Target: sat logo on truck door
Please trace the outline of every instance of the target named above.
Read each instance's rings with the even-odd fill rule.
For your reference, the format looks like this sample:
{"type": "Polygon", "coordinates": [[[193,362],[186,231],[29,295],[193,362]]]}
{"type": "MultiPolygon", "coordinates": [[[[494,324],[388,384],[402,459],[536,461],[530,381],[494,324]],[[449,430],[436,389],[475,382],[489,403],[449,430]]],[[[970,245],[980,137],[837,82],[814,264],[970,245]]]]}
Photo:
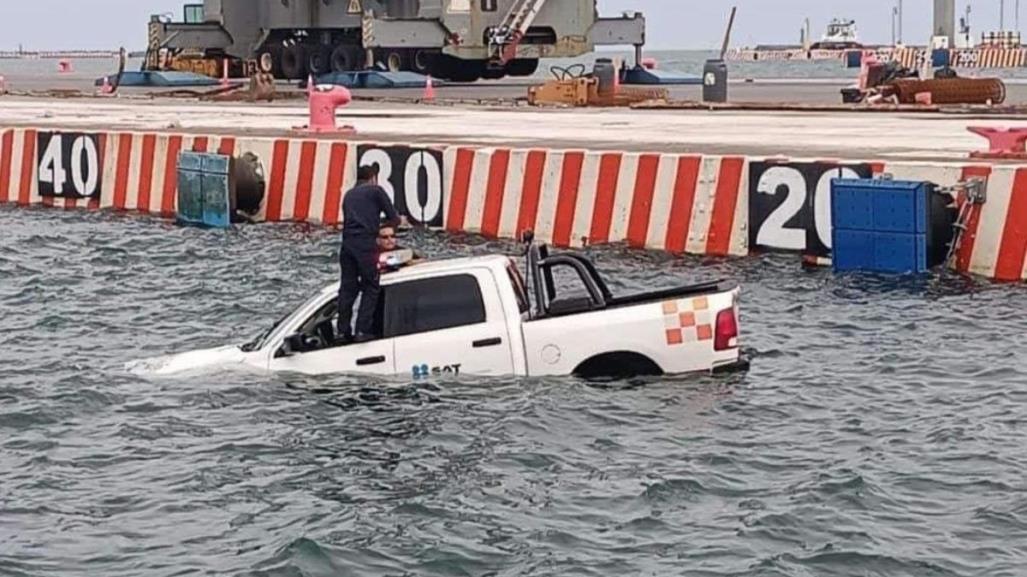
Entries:
{"type": "Polygon", "coordinates": [[[425,364],[420,365],[416,365],[412,367],[412,375],[414,379],[420,379],[427,378],[432,375],[436,376],[446,374],[459,375],[460,373],[461,364],[448,365],[442,366],[430,367],[425,364]]]}

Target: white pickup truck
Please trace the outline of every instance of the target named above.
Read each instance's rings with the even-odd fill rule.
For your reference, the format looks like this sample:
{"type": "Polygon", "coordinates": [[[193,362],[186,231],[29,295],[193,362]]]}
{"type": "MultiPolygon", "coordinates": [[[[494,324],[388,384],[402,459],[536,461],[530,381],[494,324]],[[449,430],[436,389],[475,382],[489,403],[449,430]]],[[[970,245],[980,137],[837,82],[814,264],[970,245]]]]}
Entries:
{"type": "Polygon", "coordinates": [[[335,335],[338,283],[326,287],[259,336],[246,344],[186,353],[139,362],[134,368],[157,374],[201,371],[239,364],[262,370],[295,372],[305,374],[364,373],[421,378],[447,374],[539,376],[576,374],[585,377],[692,373],[734,368],[744,364],[739,352],[738,286],[715,282],[626,297],[614,297],[590,260],[574,253],[550,254],[546,245],[529,244],[526,253],[527,285],[512,258],[493,256],[422,262],[382,276],[382,291],[376,322],[377,341],[339,345],[335,335]],[[557,286],[556,274],[573,280],[557,286]]]}

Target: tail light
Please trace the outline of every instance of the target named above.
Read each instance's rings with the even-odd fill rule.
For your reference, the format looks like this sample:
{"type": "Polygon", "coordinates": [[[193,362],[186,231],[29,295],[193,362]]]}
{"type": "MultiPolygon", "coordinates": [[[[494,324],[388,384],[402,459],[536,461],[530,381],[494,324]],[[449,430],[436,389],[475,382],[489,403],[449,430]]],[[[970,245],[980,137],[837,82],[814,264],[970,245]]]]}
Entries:
{"type": "Polygon", "coordinates": [[[735,310],[733,307],[719,312],[716,318],[716,326],[714,342],[715,351],[722,351],[737,348],[738,344],[738,325],[735,310]]]}

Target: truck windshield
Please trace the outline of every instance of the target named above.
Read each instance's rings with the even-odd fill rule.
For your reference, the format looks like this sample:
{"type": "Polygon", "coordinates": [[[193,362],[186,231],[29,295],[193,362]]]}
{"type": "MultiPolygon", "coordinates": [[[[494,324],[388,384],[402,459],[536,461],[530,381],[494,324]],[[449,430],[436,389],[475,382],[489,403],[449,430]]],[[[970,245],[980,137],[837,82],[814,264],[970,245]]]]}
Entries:
{"type": "Polygon", "coordinates": [[[250,352],[262,349],[268,344],[268,340],[280,326],[306,309],[312,303],[322,299],[322,293],[318,292],[312,297],[307,299],[300,305],[292,309],[281,317],[267,329],[260,332],[247,342],[239,347],[243,352],[250,352]]]}
{"type": "Polygon", "coordinates": [[[289,317],[293,314],[291,312],[279,318],[272,326],[260,332],[253,338],[238,348],[245,352],[250,352],[258,350],[263,346],[266,338],[289,317]]]}

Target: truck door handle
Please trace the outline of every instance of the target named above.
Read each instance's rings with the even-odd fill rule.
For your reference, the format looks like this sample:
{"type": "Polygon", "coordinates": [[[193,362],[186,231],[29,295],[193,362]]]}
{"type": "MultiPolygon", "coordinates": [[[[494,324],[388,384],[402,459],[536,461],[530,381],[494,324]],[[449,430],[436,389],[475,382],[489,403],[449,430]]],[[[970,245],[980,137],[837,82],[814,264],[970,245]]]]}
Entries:
{"type": "Polygon", "coordinates": [[[479,340],[473,342],[473,348],[483,348],[495,346],[502,344],[502,339],[498,337],[494,338],[479,340]]]}
{"type": "Polygon", "coordinates": [[[383,363],[387,360],[385,356],[378,356],[374,357],[369,357],[358,359],[356,362],[357,366],[365,366],[379,364],[383,363]]]}

